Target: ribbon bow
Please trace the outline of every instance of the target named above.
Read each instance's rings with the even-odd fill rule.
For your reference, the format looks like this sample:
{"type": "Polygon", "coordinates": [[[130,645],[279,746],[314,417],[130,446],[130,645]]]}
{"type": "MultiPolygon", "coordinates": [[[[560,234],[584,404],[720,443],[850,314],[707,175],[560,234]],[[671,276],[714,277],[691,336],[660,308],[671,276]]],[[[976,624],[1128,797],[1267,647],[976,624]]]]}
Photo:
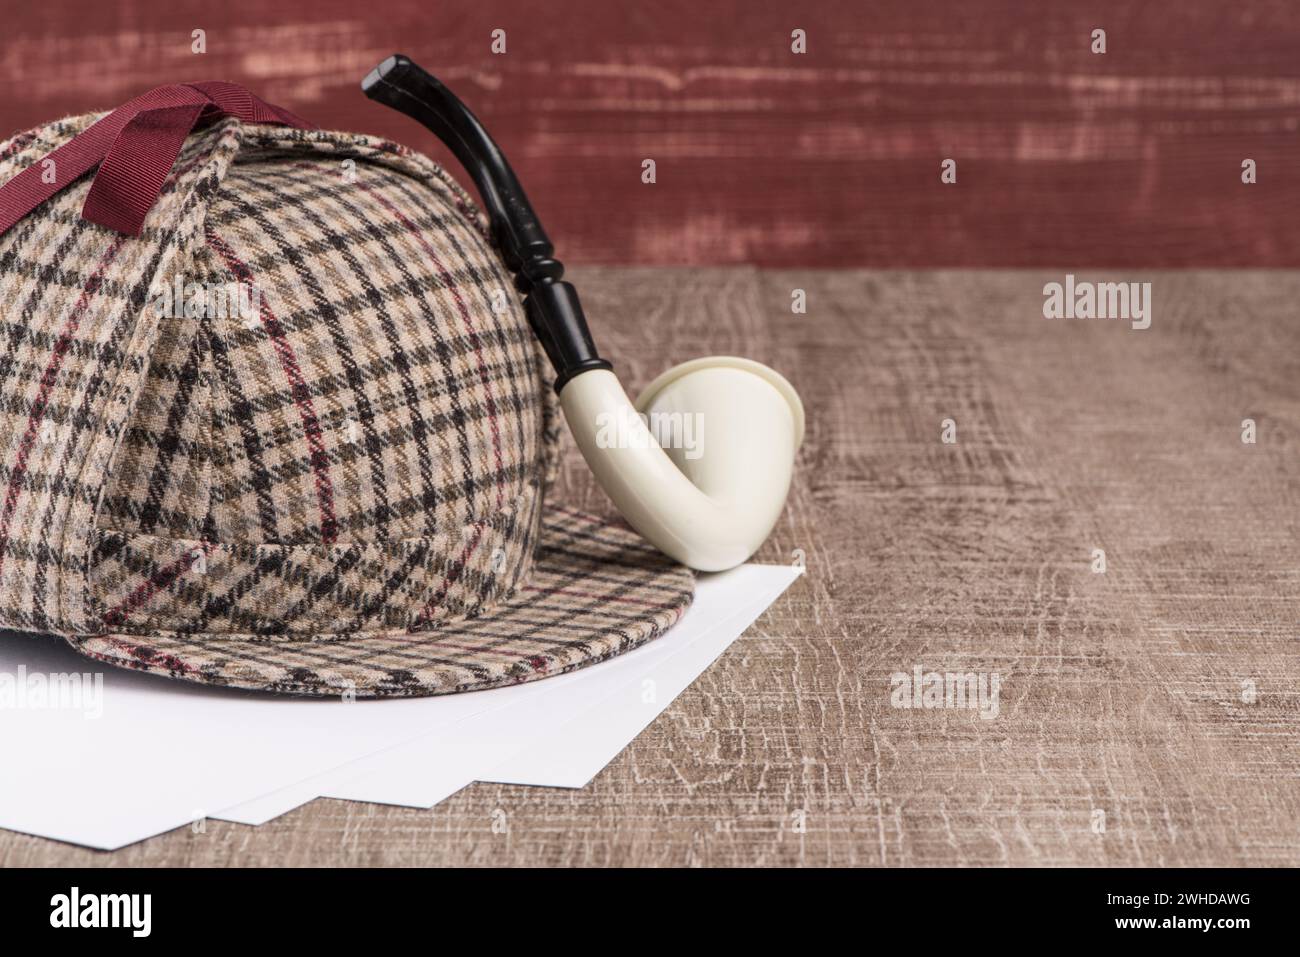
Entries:
{"type": "Polygon", "coordinates": [[[201,83],[160,86],[127,102],[0,187],[0,236],[40,204],[98,166],[98,170],[82,210],[82,218],[121,233],[138,237],[145,217],[157,201],[164,183],[190,131],[227,115],[248,122],[308,129],[313,127],[290,112],[265,102],[238,84],[214,81],[201,83]],[[54,182],[43,182],[45,160],[54,160],[54,182]]]}

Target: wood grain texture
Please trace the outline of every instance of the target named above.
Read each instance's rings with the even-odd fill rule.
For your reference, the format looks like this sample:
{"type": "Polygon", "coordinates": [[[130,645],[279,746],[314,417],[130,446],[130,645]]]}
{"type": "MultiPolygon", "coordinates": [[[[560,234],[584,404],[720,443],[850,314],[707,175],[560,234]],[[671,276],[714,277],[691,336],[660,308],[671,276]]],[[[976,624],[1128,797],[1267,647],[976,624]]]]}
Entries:
{"type": "Polygon", "coordinates": [[[525,0],[319,0],[183,2],[47,0],[6,8],[0,66],[0,135],[66,114],[113,106],[158,84],[200,79],[235,80],[325,126],[384,134],[456,165],[422,127],[363,98],[358,82],[380,59],[400,48],[444,79],[480,114],[509,155],[567,263],[857,267],[1010,266],[1300,266],[1300,116],[1300,8],[1287,0],[1216,4],[1183,0],[1056,2],[977,0],[794,3],[763,0],[613,4],[592,0],[539,7],[525,0]],[[939,183],[943,158],[958,160],[958,185],[939,183]],[[1108,53],[1090,53],[1090,33],[1107,29],[1108,53]],[[656,159],[658,183],[640,183],[642,159],[656,159]],[[1239,181],[1244,158],[1258,162],[1258,184],[1239,181]],[[191,54],[191,30],[207,30],[207,53],[191,54]],[[791,53],[790,32],[807,30],[808,53],[791,53]],[[490,33],[506,29],[507,53],[490,53],[490,33]]]}
{"type": "MultiPolygon", "coordinates": [[[[594,325],[631,387],[645,382],[669,363],[707,352],[748,353],[789,373],[809,406],[809,428],[788,510],[759,559],[783,562],[804,551],[808,573],[584,791],[476,784],[428,812],[323,799],[258,829],[211,821],[202,835],[184,829],[108,855],[0,831],[0,864],[181,865],[1300,865],[1300,327],[1293,320],[1300,274],[1285,272],[1159,272],[1136,277],[1153,282],[1154,321],[1146,332],[1116,322],[1043,320],[1041,286],[1061,273],[590,269],[575,271],[594,325]],[[984,721],[969,711],[892,708],[889,675],[918,666],[935,671],[995,671],[1004,676],[998,718],[984,721]],[[809,314],[790,315],[790,290],[807,290],[809,314]],[[1240,442],[1240,421],[1257,419],[1258,444],[1240,442]],[[956,420],[957,444],[940,443],[942,419],[956,420]],[[1106,549],[1107,573],[1091,573],[1092,548],[1106,549]],[[505,811],[508,833],[493,833],[495,810],[505,811]],[[1257,701],[1242,701],[1243,680],[1256,683],[1257,701]],[[1092,832],[1094,812],[1105,811],[1105,834],[1092,832]]],[[[609,511],[571,446],[558,493],[575,506],[609,511]]]]}

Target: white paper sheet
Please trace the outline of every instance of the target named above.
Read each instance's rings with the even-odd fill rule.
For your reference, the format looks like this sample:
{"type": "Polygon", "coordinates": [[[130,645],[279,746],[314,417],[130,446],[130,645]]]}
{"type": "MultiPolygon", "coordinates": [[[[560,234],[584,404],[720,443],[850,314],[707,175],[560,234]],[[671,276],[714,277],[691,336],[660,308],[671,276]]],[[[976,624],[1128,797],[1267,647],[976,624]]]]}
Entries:
{"type": "Polygon", "coordinates": [[[298,699],[192,685],[104,666],[77,654],[60,639],[0,632],[0,683],[17,688],[20,671],[26,686],[49,685],[49,675],[95,673],[102,676],[102,714],[96,718],[65,700],[56,708],[38,706],[35,696],[0,707],[0,827],[109,850],[203,818],[218,809],[236,804],[479,712],[508,703],[504,689],[436,698],[366,701],[298,699]]]}
{"type": "MultiPolygon", "coordinates": [[[[602,664],[518,688],[519,695],[511,704],[376,754],[215,815],[219,818],[257,825],[320,796],[429,808],[456,792],[516,751],[563,752],[568,742],[553,732],[574,718],[602,722],[602,708],[608,702],[617,708],[628,685],[640,689],[646,675],[670,659],[679,660],[679,670],[694,679],[780,595],[799,573],[794,568],[748,565],[720,575],[701,576],[692,608],[668,634],[646,646],[602,664]]],[[[673,695],[659,698],[646,723],[671,702],[673,695]]]]}

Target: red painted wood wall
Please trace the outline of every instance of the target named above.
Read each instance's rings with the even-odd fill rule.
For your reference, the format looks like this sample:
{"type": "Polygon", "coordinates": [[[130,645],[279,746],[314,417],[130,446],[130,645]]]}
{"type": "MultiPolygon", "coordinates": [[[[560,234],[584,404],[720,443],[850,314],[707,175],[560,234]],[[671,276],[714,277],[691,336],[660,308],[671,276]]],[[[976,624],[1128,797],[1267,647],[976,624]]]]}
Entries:
{"type": "Polygon", "coordinates": [[[1294,2],[984,0],[881,2],[543,2],[519,0],[223,0],[219,3],[4,1],[0,32],[0,136],[68,113],[110,107],[160,82],[214,78],[237,80],[324,126],[370,131],[399,139],[454,165],[421,127],[364,99],[356,84],[385,54],[406,52],[461,93],[503,144],[567,262],[848,266],[1296,266],[1300,261],[1300,6],[1294,2]],[[940,184],[941,160],[958,160],[958,184],[940,184]],[[1106,29],[1108,53],[1090,53],[1090,32],[1106,29]],[[1258,162],[1258,184],[1241,184],[1241,161],[1258,162]],[[490,53],[490,32],[506,29],[507,54],[490,53]],[[641,161],[656,159],[658,183],[641,184],[641,161]],[[792,54],[790,32],[807,30],[808,53],[792,54]],[[190,53],[194,28],[206,29],[207,54],[190,53]]]}

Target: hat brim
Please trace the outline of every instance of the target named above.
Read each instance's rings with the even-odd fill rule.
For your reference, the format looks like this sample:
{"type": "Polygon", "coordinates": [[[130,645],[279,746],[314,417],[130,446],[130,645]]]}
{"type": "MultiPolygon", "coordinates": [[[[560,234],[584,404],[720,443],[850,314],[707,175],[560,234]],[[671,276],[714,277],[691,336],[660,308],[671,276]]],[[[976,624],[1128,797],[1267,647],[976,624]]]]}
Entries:
{"type": "Polygon", "coordinates": [[[693,598],[694,573],[656,551],[630,530],[586,514],[552,507],[545,513],[532,572],[514,594],[482,614],[445,623],[434,630],[309,635],[199,634],[156,632],[147,635],[70,636],[66,640],[81,653],[105,663],[211,685],[303,695],[375,697],[436,695],[483,689],[553,676],[621,654],[661,635],[679,620],[693,598]]]}

